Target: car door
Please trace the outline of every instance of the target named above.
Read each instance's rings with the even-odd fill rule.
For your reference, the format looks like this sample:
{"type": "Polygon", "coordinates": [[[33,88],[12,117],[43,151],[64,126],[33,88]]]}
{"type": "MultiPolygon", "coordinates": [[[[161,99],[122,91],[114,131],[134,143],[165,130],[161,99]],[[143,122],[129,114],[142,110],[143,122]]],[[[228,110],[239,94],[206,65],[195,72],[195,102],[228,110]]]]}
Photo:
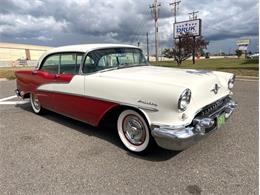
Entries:
{"type": "Polygon", "coordinates": [[[84,76],[79,74],[79,68],[83,57],[83,53],[60,53],[60,63],[59,74],[56,75],[56,83],[54,90],[55,111],[71,117],[83,120],[84,118],[80,117],[85,113],[82,113],[82,96],[84,93],[84,76]]]}
{"type": "Polygon", "coordinates": [[[56,78],[59,71],[60,55],[58,54],[54,54],[46,57],[45,58],[42,62],[39,69],[37,70],[33,70],[32,73],[32,80],[31,84],[35,94],[37,95],[42,106],[46,108],[53,109],[54,107],[53,98],[53,94],[51,90],[40,90],[39,88],[44,85],[47,84],[56,83],[56,78]]]}
{"type": "MultiPolygon", "coordinates": [[[[102,56],[89,53],[85,58],[83,63],[82,66],[82,71],[84,75],[85,73],[85,80],[84,93],[85,97],[86,97],[82,106],[84,105],[84,113],[85,121],[90,124],[94,126],[97,126],[101,119],[107,111],[111,109],[112,107],[117,106],[117,103],[114,103],[109,101],[103,100],[104,96],[100,96],[99,92],[106,88],[106,83],[101,81],[103,79],[97,75],[99,75],[99,73],[98,72],[102,70],[106,67],[110,67],[109,68],[113,67],[116,62],[116,59],[112,56],[108,54],[103,57],[102,56]]],[[[111,93],[113,93],[112,90],[111,93]]]]}

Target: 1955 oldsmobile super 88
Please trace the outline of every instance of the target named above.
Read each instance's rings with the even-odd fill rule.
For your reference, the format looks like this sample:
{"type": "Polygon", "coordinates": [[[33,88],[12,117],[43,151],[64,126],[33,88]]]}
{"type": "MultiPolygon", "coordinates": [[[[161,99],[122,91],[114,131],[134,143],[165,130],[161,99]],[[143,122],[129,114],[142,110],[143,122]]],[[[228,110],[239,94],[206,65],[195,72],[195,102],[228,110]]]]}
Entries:
{"type": "Polygon", "coordinates": [[[98,126],[104,117],[111,115],[115,120],[120,140],[128,150],[138,153],[147,152],[154,140],[161,147],[173,150],[184,150],[223,125],[231,115],[236,105],[231,97],[235,79],[233,74],[221,72],[157,67],[148,64],[140,48],[128,45],[104,44],[90,44],[84,45],[66,46],[52,49],[43,55],[39,60],[37,67],[31,71],[16,71],[17,83],[16,94],[23,98],[30,98],[32,109],[37,115],[47,109],[87,123],[94,126],[98,126]]]}

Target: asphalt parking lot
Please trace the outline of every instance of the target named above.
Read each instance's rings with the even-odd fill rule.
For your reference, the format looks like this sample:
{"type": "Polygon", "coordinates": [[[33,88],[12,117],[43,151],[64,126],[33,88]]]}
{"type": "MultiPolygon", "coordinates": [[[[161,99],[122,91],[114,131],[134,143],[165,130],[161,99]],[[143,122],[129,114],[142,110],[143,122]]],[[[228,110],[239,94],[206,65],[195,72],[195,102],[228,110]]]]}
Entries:
{"type": "MultiPolygon", "coordinates": [[[[88,125],[51,112],[43,116],[33,114],[28,103],[16,105],[16,98],[3,101],[11,104],[0,104],[0,194],[87,194],[91,193],[102,194],[212,194],[258,194],[258,81],[237,81],[234,93],[239,106],[227,124],[203,141],[182,152],[169,151],[158,148],[148,155],[140,157],[127,152],[123,147],[115,131],[108,130],[103,128],[94,128],[88,125]]],[[[0,81],[0,99],[14,95],[15,81],[0,81]]]]}

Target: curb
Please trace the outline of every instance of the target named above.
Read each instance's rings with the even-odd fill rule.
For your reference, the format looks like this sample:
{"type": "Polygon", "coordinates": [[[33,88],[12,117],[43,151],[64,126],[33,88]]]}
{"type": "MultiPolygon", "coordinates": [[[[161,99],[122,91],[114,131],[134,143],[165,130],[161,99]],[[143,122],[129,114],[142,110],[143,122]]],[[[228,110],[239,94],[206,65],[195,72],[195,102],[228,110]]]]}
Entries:
{"type": "Polygon", "coordinates": [[[259,77],[247,76],[236,76],[236,79],[241,80],[259,80],[259,77]]]}

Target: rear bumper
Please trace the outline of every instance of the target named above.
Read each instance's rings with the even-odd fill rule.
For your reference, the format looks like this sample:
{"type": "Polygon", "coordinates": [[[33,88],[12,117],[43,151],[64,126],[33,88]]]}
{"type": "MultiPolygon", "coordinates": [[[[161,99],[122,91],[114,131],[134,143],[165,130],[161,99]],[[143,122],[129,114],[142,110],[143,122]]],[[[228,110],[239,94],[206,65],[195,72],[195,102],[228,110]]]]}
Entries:
{"type": "Polygon", "coordinates": [[[237,104],[236,104],[229,96],[222,106],[206,116],[202,116],[198,115],[194,118],[191,124],[185,127],[173,127],[165,125],[151,125],[151,131],[152,135],[159,146],[166,149],[173,150],[183,150],[189,147],[200,140],[206,137],[218,128],[217,117],[224,113],[225,119],[226,120],[231,116],[237,104]]]}
{"type": "Polygon", "coordinates": [[[20,92],[17,88],[15,91],[15,93],[17,96],[18,97],[22,97],[20,92]]]}

